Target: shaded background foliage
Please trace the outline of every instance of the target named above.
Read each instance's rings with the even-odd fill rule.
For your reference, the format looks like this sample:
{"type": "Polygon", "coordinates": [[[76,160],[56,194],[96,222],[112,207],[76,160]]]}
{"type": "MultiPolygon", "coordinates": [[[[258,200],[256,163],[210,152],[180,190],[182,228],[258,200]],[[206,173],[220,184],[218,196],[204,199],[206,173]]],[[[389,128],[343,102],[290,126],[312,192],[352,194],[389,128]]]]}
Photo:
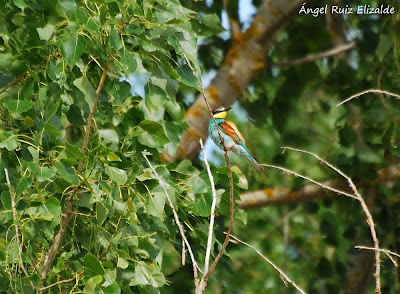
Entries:
{"type": "MultiPolygon", "coordinates": [[[[30,283],[47,285],[75,277],[74,281],[51,288],[51,294],[66,290],[89,293],[160,293],[189,292],[193,287],[192,266],[181,266],[181,240],[160,185],[145,162],[141,152],[147,150],[158,173],[166,183],[199,262],[204,259],[211,195],[207,174],[200,160],[165,163],[163,153],[174,155],[184,128],[184,111],[199,88],[183,57],[183,52],[196,67],[197,74],[217,71],[232,43],[232,38],[220,26],[221,12],[227,13],[232,23],[241,26],[237,1],[154,1],[50,1],[9,0],[0,4],[0,85],[2,89],[0,104],[0,187],[1,191],[0,238],[0,291],[6,293],[33,293],[30,283]],[[76,185],[74,211],[55,261],[45,280],[41,281],[40,273],[47,252],[58,229],[66,202],[76,185]],[[99,96],[87,153],[82,148],[89,112],[96,98],[96,90],[106,66],[108,70],[105,83],[99,96]],[[19,266],[15,225],[21,229],[22,259],[28,271],[27,278],[19,266]],[[10,193],[14,194],[17,201],[18,220],[13,219],[10,193]],[[119,78],[133,74],[133,87],[119,78]],[[12,188],[6,185],[5,168],[9,172],[12,188]],[[80,172],[78,167],[80,161],[85,165],[80,172]],[[6,86],[17,78],[17,84],[6,86]]],[[[295,15],[278,35],[266,59],[267,65],[255,75],[230,115],[243,132],[250,150],[262,162],[283,165],[320,181],[337,177],[310,157],[288,152],[282,153],[280,147],[288,145],[315,152],[350,175],[359,186],[373,213],[381,246],[397,252],[399,247],[398,184],[387,185],[377,182],[377,170],[397,163],[399,155],[399,101],[384,96],[368,94],[341,107],[335,105],[352,94],[370,88],[379,88],[398,93],[399,77],[399,6],[397,1],[354,1],[354,5],[393,5],[397,12],[393,15],[348,15],[344,17],[295,15]],[[357,47],[347,53],[301,65],[280,67],[277,63],[325,50],[348,41],[356,41],[357,47]]],[[[321,201],[244,211],[237,209],[234,234],[262,250],[309,293],[345,293],[361,280],[373,294],[373,285],[366,284],[373,268],[372,253],[359,253],[353,246],[372,244],[364,214],[353,199],[329,198],[321,201]]],[[[294,293],[294,289],[285,287],[276,273],[248,248],[232,244],[209,281],[206,293],[240,293],[261,291],[294,293]]],[[[267,180],[241,159],[233,156],[236,198],[244,190],[238,176],[246,175],[249,191],[268,187],[300,187],[304,181],[273,171],[267,180]]],[[[215,255],[226,228],[229,213],[227,168],[211,166],[219,195],[215,255]]],[[[398,270],[384,258],[382,275],[383,293],[398,292],[398,270]]],[[[331,2],[322,1],[306,6],[316,8],[331,2]]],[[[252,5],[259,6],[262,1],[253,1],[252,5]]]]}

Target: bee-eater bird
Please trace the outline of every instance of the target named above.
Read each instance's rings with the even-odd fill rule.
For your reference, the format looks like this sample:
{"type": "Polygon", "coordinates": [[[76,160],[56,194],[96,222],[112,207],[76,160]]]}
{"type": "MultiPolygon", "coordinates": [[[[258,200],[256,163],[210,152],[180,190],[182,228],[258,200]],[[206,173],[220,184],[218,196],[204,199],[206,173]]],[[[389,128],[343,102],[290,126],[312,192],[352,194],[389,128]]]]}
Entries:
{"type": "MultiPolygon", "coordinates": [[[[245,140],[235,124],[233,122],[225,120],[227,113],[231,108],[220,107],[212,109],[212,113],[215,120],[219,127],[226,149],[244,157],[260,172],[264,172],[263,168],[258,163],[250,153],[247,148],[245,144],[245,140]]],[[[220,149],[224,150],[216,125],[213,119],[210,119],[208,128],[209,134],[212,140],[220,149]]]]}

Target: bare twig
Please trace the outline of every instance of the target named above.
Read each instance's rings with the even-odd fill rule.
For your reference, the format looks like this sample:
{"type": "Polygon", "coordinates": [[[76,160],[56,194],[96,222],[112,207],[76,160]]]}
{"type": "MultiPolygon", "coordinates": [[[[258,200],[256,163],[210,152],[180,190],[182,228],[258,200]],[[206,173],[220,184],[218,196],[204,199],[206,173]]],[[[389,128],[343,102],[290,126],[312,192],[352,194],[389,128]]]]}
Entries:
{"type": "MultiPolygon", "coordinates": [[[[72,212],[72,204],[78,189],[81,185],[75,186],[72,190],[65,209],[62,215],[59,231],[54,238],[53,242],[48,251],[46,255],[41,274],[42,281],[45,280],[53,262],[60,246],[67,226],[71,218],[72,212]]],[[[96,97],[88,116],[88,122],[84,136],[83,144],[82,148],[82,152],[86,153],[93,122],[93,116],[96,109],[99,96],[103,87],[104,83],[108,70],[108,62],[103,70],[102,76],[96,91],[96,97]]],[[[79,174],[83,169],[84,160],[80,160],[77,170],[79,174]]]]}
{"type": "Polygon", "coordinates": [[[311,155],[317,159],[322,162],[333,170],[346,179],[350,187],[353,191],[363,210],[367,218],[367,223],[370,229],[372,238],[374,244],[375,252],[375,266],[376,266],[374,275],[376,284],[375,293],[381,293],[380,276],[380,264],[379,241],[376,234],[374,221],[368,207],[365,202],[363,198],[359,193],[356,187],[351,178],[339,169],[335,167],[315,154],[311,152],[303,150],[290,147],[283,147],[284,150],[291,150],[304,153],[311,155]]]}
{"type": "Polygon", "coordinates": [[[35,270],[38,275],[40,276],[40,271],[37,266],[36,261],[34,260],[27,247],[24,243],[23,246],[31,261],[31,263],[35,270]]]}
{"type": "MultiPolygon", "coordinates": [[[[323,199],[333,196],[333,192],[323,193],[318,185],[312,184],[302,186],[295,190],[293,190],[287,187],[275,188],[268,188],[255,191],[246,192],[240,194],[240,201],[237,201],[240,209],[253,209],[272,205],[287,204],[298,202],[302,202],[323,199]]],[[[378,177],[375,181],[368,183],[368,185],[378,183],[382,184],[388,187],[390,187],[400,179],[400,164],[396,164],[377,170],[378,177]]],[[[348,185],[347,181],[341,177],[322,182],[323,185],[349,193],[349,191],[345,189],[348,185]]]]}
{"type": "Polygon", "coordinates": [[[370,90],[366,90],[353,95],[344,100],[338,104],[336,105],[339,106],[350,101],[351,100],[359,97],[365,94],[370,93],[382,94],[394,97],[395,98],[400,100],[400,95],[388,91],[376,89],[368,89],[370,90]]]}
{"type": "Polygon", "coordinates": [[[265,260],[271,265],[275,268],[274,269],[278,271],[282,280],[284,281],[285,285],[288,283],[292,284],[300,293],[304,294],[307,293],[303,290],[294,282],[277,266],[265,256],[258,250],[251,245],[241,240],[233,235],[231,235],[231,239],[232,238],[236,241],[241,243],[251,248],[252,249],[265,260]]]}
{"type": "Polygon", "coordinates": [[[0,89],[0,94],[4,93],[6,90],[19,82],[24,78],[27,76],[28,72],[26,72],[22,74],[14,80],[8,84],[1,90],[0,89]]]}
{"type": "MultiPolygon", "coordinates": [[[[89,139],[93,122],[93,117],[97,107],[99,97],[104,84],[105,80],[108,70],[108,62],[103,70],[103,73],[100,80],[99,84],[96,90],[96,97],[90,110],[88,117],[87,125],[83,140],[82,151],[84,153],[86,153],[89,141],[89,139]]],[[[83,160],[81,160],[78,166],[78,170],[82,171],[83,160]]]]}
{"type": "Polygon", "coordinates": [[[377,249],[372,247],[360,246],[355,246],[355,248],[362,249],[378,251],[383,252],[387,255],[396,267],[398,267],[398,266],[397,262],[393,259],[391,255],[393,255],[400,258],[400,254],[384,249],[377,249]]]}
{"type": "Polygon", "coordinates": [[[340,45],[330,49],[329,50],[320,52],[315,54],[311,54],[302,58],[294,60],[281,62],[273,63],[272,62],[271,66],[278,67],[284,67],[298,65],[307,63],[322,59],[328,57],[336,55],[356,47],[356,43],[354,42],[350,42],[352,43],[342,44],[340,45]]]}
{"type": "Polygon", "coordinates": [[[297,173],[293,171],[279,166],[273,165],[264,164],[260,164],[260,165],[273,168],[278,169],[284,172],[285,173],[294,175],[294,176],[302,178],[307,180],[323,188],[336,193],[349,197],[353,198],[358,200],[359,199],[355,196],[351,194],[341,190],[336,189],[314,180],[310,178],[303,175],[297,173]]]}
{"type": "Polygon", "coordinates": [[[215,217],[215,210],[216,206],[217,198],[214,181],[207,158],[205,153],[203,143],[201,138],[199,141],[200,142],[201,148],[203,155],[204,163],[205,163],[210,182],[212,191],[212,204],[211,208],[210,221],[208,235],[208,239],[207,243],[205,260],[204,269],[204,273],[207,273],[209,268],[209,261],[211,252],[213,235],[213,229],[215,217]]]}
{"type": "Polygon", "coordinates": [[[222,245],[220,250],[209,269],[207,273],[204,274],[201,280],[199,289],[196,289],[196,293],[202,293],[206,286],[209,276],[213,271],[218,263],[224,252],[229,242],[229,237],[233,229],[234,221],[234,204],[233,183],[233,179],[230,162],[227,152],[228,151],[225,144],[221,131],[214,117],[213,118],[212,110],[209,103],[203,86],[200,80],[192,66],[189,60],[183,52],[183,55],[194,76],[195,76],[201,89],[201,92],[205,102],[210,112],[211,118],[216,126],[224,151],[224,155],[227,166],[229,178],[230,188],[230,199],[229,197],[230,205],[230,213],[229,226],[226,237],[222,245]]]}
{"type": "MultiPolygon", "coordinates": [[[[23,263],[22,256],[22,248],[21,243],[19,237],[19,232],[18,219],[16,207],[15,197],[12,185],[11,184],[9,178],[8,169],[6,168],[3,170],[5,171],[6,181],[8,186],[11,199],[11,201],[13,216],[14,223],[16,234],[16,239],[18,251],[18,255],[19,261],[21,268],[25,275],[25,276],[29,276],[29,275],[23,263]]],[[[30,283],[33,289],[35,288],[35,287],[32,281],[30,281],[30,283]]]]}
{"type": "Polygon", "coordinates": [[[57,282],[52,284],[45,287],[40,288],[40,291],[44,291],[49,289],[53,287],[61,284],[73,282],[76,278],[77,277],[74,277],[72,278],[60,281],[57,282]]]}
{"type": "Polygon", "coordinates": [[[193,266],[194,280],[196,288],[197,289],[199,284],[198,277],[198,266],[191,248],[190,244],[187,239],[182,225],[179,219],[178,215],[176,211],[173,203],[167,191],[162,179],[161,179],[149,160],[147,156],[149,154],[151,154],[146,151],[143,151],[142,154],[151,169],[159,182],[163,190],[174,216],[175,221],[179,229],[181,236],[184,241],[192,261],[193,266]]]}

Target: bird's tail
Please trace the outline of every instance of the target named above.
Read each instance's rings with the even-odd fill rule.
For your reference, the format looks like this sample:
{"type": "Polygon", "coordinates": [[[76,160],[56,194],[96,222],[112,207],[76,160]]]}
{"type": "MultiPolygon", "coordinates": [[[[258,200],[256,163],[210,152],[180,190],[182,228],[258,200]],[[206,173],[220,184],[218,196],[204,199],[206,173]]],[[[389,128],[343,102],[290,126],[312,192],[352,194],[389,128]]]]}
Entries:
{"type": "Polygon", "coordinates": [[[263,167],[259,164],[255,158],[250,155],[250,156],[247,157],[247,158],[254,167],[260,172],[265,174],[266,175],[267,175],[266,172],[265,172],[263,167]]]}

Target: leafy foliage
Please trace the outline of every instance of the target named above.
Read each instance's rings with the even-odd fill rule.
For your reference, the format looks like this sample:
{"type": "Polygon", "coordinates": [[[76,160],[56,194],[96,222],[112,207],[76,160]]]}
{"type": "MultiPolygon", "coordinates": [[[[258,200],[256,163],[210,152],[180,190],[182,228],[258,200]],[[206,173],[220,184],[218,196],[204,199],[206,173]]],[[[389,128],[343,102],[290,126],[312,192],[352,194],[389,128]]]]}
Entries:
{"type": "MultiPolygon", "coordinates": [[[[165,154],[175,154],[184,126],[184,106],[199,87],[190,69],[183,61],[184,53],[195,66],[197,74],[218,69],[232,41],[221,28],[219,16],[226,9],[232,21],[239,21],[238,2],[206,1],[197,2],[172,0],[153,1],[137,0],[78,1],[8,0],[0,6],[0,87],[7,89],[0,94],[0,278],[0,293],[34,293],[32,286],[43,287],[62,281],[71,280],[50,288],[49,293],[60,293],[66,290],[89,293],[162,293],[191,292],[193,276],[191,266],[181,266],[182,242],[162,188],[143,158],[142,152],[147,150],[154,167],[165,183],[189,238],[197,260],[204,260],[211,203],[211,191],[207,174],[199,161],[165,162],[165,154]],[[73,197],[73,211],[55,260],[45,278],[41,277],[47,254],[59,229],[69,198],[73,197]],[[19,228],[23,262],[29,274],[24,275],[20,262],[15,226],[19,228]],[[88,127],[91,109],[95,109],[92,128],[88,127]],[[133,87],[119,78],[131,76],[133,87]],[[17,217],[13,215],[12,196],[16,201],[17,217]],[[84,136],[89,132],[89,144],[85,147],[84,136]],[[5,170],[9,173],[11,186],[7,185],[5,170]],[[103,85],[100,79],[105,71],[106,77],[103,85]]],[[[326,24],[327,16],[296,15],[278,35],[267,60],[270,65],[257,74],[238,103],[235,120],[246,137],[249,148],[261,162],[284,165],[318,180],[330,179],[337,176],[309,157],[289,152],[282,154],[280,146],[289,145],[316,152],[355,179],[373,212],[382,247],[398,251],[398,184],[379,183],[377,170],[399,162],[399,101],[375,94],[365,95],[338,108],[337,103],[355,93],[370,88],[380,88],[398,93],[400,65],[398,31],[400,30],[397,11],[395,15],[350,15],[344,19],[348,37],[357,41],[357,48],[348,53],[296,66],[274,67],[273,63],[294,59],[333,47],[338,37],[326,24]]],[[[236,212],[235,234],[257,247],[278,264],[284,264],[286,272],[309,293],[338,293],[348,281],[356,246],[372,243],[362,210],[352,199],[330,198],[322,201],[236,212]]],[[[229,259],[224,257],[209,281],[208,293],[257,292],[282,293],[284,286],[277,274],[248,248],[229,244],[229,259]]],[[[241,159],[232,156],[236,197],[241,191],[245,174],[250,191],[268,186],[298,188],[306,182],[271,171],[268,181],[241,159]]],[[[216,227],[213,254],[217,253],[229,213],[229,182],[227,168],[211,166],[218,196],[216,227]]],[[[395,294],[398,271],[385,259],[382,275],[383,292],[395,294]]],[[[368,1],[370,6],[393,5],[391,1],[368,1]]],[[[318,7],[329,2],[323,1],[309,6],[318,7]]]]}
{"type": "MultiPolygon", "coordinates": [[[[186,68],[180,65],[183,52],[194,63],[197,53],[197,41],[201,28],[207,35],[212,31],[202,22],[212,16],[202,15],[201,19],[195,12],[184,7],[177,1],[110,1],[106,3],[71,1],[27,1],[8,1],[1,13],[2,26],[1,31],[1,81],[10,81],[27,71],[19,87],[12,87],[2,94],[1,105],[0,160],[1,196],[0,236],[1,242],[0,273],[0,292],[15,293],[33,293],[30,283],[46,285],[76,277],[74,281],[58,286],[88,293],[145,293],[168,284],[166,276],[175,272],[179,267],[181,245],[178,231],[172,220],[161,188],[144,161],[141,151],[147,150],[153,154],[154,166],[168,186],[168,192],[174,200],[180,215],[193,230],[192,240],[201,249],[204,245],[204,239],[199,237],[206,228],[201,216],[208,216],[207,211],[210,206],[210,188],[203,173],[188,162],[165,165],[160,160],[159,153],[176,149],[184,125],[182,108],[174,97],[183,85],[194,85],[186,68]],[[72,194],[74,210],[55,262],[46,278],[41,282],[40,271],[60,224],[66,201],[72,194]],[[145,98],[130,95],[130,85],[119,81],[119,77],[134,73],[149,77],[145,89],[145,98]],[[107,77],[99,95],[87,152],[84,147],[84,135],[88,130],[88,117],[97,99],[96,89],[105,70],[107,77]],[[23,243],[22,261],[28,268],[29,276],[25,277],[20,267],[15,231],[16,224],[21,231],[23,243]],[[12,217],[11,192],[16,199],[17,220],[12,217]],[[10,175],[11,187],[6,185],[5,168],[10,175]],[[203,179],[203,185],[189,185],[199,177],[203,179]],[[193,33],[193,25],[198,29],[198,34],[193,33]]],[[[221,178],[228,176],[214,168],[214,173],[221,178]]],[[[51,291],[58,292],[55,286],[51,291]]]]}

